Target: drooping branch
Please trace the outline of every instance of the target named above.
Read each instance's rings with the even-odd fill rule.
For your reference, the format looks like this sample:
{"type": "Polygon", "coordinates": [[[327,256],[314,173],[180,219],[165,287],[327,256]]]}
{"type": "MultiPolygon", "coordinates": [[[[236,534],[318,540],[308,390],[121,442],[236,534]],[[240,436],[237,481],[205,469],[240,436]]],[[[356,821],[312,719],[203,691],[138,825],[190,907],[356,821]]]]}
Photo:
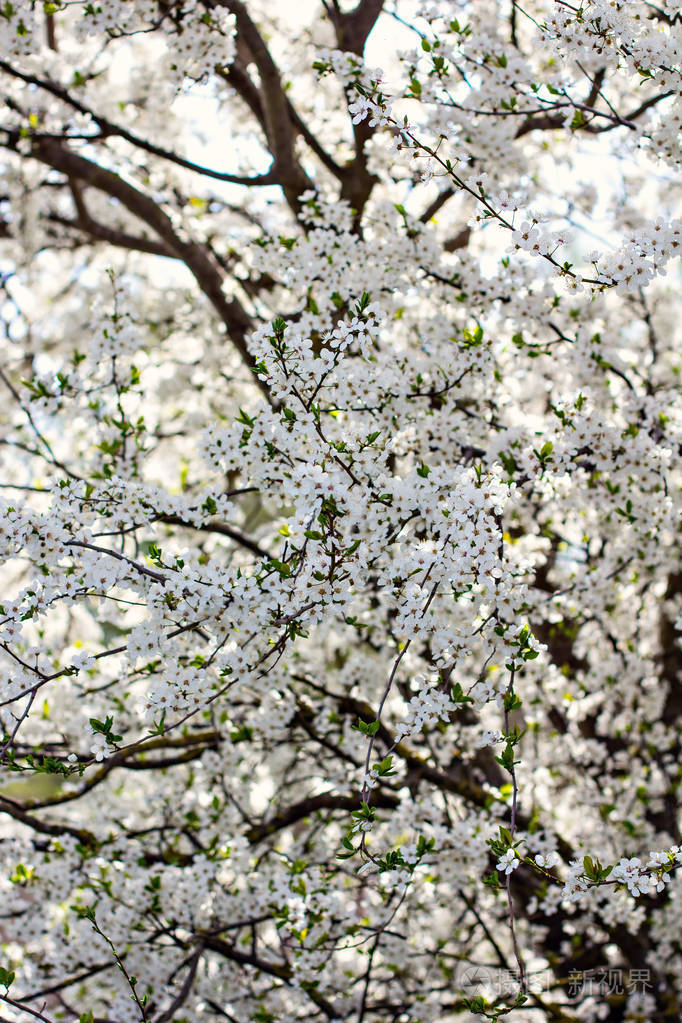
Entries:
{"type": "Polygon", "coordinates": [[[252,187],[272,185],[278,183],[272,171],[259,175],[239,175],[215,170],[189,160],[170,150],[156,145],[140,136],[100,115],[76,99],[63,87],[47,79],[19,71],[7,62],[0,60],[0,69],[11,76],[45,91],[92,120],[100,130],[100,141],[109,137],[119,137],[139,149],[206,177],[225,182],[252,187]]]}
{"type": "Polygon", "coordinates": [[[105,225],[95,220],[90,214],[86,204],[81,183],[75,179],[69,179],[69,185],[78,216],[72,220],[53,212],[46,214],[45,219],[50,222],[62,226],[86,236],[86,240],[104,241],[117,247],[173,259],[179,258],[166,244],[144,236],[133,235],[121,229],[105,225]]]}
{"type": "Polygon", "coordinates": [[[252,327],[251,318],[236,297],[229,299],[224,294],[222,276],[202,245],[180,237],[169,218],[156,201],[112,171],[74,152],[60,141],[51,137],[35,136],[32,141],[31,155],[71,179],[79,180],[117,200],[130,212],[150,227],[165,244],[170,252],[185,263],[203,292],[219,314],[230,338],[245,364],[250,370],[260,389],[267,395],[267,389],[256,373],[245,341],[252,327]]]}

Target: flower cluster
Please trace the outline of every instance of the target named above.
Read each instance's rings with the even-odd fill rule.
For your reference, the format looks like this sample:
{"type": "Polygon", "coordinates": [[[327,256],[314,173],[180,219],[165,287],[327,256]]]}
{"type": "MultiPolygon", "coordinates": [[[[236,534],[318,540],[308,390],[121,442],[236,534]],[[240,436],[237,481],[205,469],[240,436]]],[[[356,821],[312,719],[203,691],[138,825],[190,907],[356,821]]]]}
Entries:
{"type": "Polygon", "coordinates": [[[320,6],[310,13],[248,0],[10,2],[0,3],[3,187],[0,203],[0,583],[0,1017],[130,1022],[179,1019],[437,1023],[474,1014],[529,1023],[553,1017],[667,1019],[682,1002],[679,959],[682,561],[682,321],[679,296],[682,19],[673,3],[424,0],[320,6]],[[576,1005],[565,979],[585,966],[648,971],[650,990],[621,1003],[595,992],[576,1005]],[[492,992],[470,974],[503,962],[516,971],[518,994],[492,992]],[[546,969],[553,998],[524,1001],[537,969],[546,969]]]}

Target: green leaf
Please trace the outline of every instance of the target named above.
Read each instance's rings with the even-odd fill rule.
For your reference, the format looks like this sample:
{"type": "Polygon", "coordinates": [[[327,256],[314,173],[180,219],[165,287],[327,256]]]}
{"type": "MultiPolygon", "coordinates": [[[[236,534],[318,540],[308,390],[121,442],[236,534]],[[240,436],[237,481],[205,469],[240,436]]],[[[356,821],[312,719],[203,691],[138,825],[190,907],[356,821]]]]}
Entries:
{"type": "Polygon", "coordinates": [[[499,832],[500,840],[507,848],[511,846],[513,841],[511,833],[509,829],[503,826],[499,826],[499,832]]]}
{"type": "Polygon", "coordinates": [[[359,718],[358,719],[357,724],[352,727],[366,735],[371,736],[377,733],[380,727],[380,722],[377,720],[368,723],[359,718]]]}
{"type": "Polygon", "coordinates": [[[501,766],[511,773],[514,767],[514,759],[513,744],[508,741],[506,746],[501,755],[494,758],[501,766]]]}
{"type": "Polygon", "coordinates": [[[377,772],[380,777],[387,777],[393,775],[396,773],[392,768],[392,756],[389,755],[382,760],[377,766],[377,772]]]}
{"type": "Polygon", "coordinates": [[[15,973],[3,967],[0,967],[0,986],[3,986],[8,991],[15,979],[15,973]]]}
{"type": "Polygon", "coordinates": [[[456,682],[452,687],[451,696],[452,702],[457,703],[466,703],[473,702],[473,698],[465,694],[460,683],[456,682]]]}
{"type": "Polygon", "coordinates": [[[152,726],[149,730],[149,734],[153,736],[157,735],[162,736],[165,730],[165,722],[166,712],[167,711],[163,710],[158,721],[153,722],[152,726]]]}
{"type": "Polygon", "coordinates": [[[519,709],[522,705],[522,701],[516,693],[509,692],[505,692],[503,699],[504,701],[504,709],[507,711],[511,711],[519,709]]]}

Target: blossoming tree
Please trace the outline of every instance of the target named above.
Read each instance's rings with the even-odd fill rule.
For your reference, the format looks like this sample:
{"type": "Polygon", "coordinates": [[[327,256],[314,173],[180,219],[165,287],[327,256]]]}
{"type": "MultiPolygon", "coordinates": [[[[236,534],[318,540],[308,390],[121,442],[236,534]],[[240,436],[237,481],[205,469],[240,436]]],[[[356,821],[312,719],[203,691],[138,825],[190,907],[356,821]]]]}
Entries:
{"type": "Polygon", "coordinates": [[[679,293],[682,18],[673,1],[343,0],[296,5],[255,0],[14,0],[0,5],[1,155],[0,550],[0,1005],[3,1020],[96,1023],[449,1021],[508,1016],[523,1021],[679,1020],[682,1014],[680,766],[682,723],[681,564],[682,340],[679,293]]]}

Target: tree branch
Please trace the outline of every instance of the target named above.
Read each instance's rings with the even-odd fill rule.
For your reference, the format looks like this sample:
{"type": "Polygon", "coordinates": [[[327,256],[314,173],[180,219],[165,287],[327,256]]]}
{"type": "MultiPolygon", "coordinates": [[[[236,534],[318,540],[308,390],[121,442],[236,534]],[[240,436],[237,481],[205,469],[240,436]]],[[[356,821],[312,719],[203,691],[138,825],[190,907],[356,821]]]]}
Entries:
{"type": "Polygon", "coordinates": [[[316,189],[314,183],[303,170],[295,153],[295,134],[291,120],[288,100],[282,86],[279,71],[262,37],[242,0],[214,0],[217,4],[231,11],[236,19],[238,37],[246,46],[258,70],[261,83],[260,100],[262,107],[262,122],[273,158],[273,174],[277,182],[281,186],[288,203],[294,213],[298,214],[301,208],[299,197],[304,191],[316,189]]]}
{"type": "Polygon", "coordinates": [[[0,70],[26,83],[40,88],[54,96],[84,115],[89,116],[102,133],[101,138],[112,137],[120,137],[137,148],[206,177],[225,182],[252,187],[272,185],[277,183],[272,171],[259,175],[249,176],[220,172],[186,159],[170,150],[157,146],[123,127],[100,116],[70,95],[66,89],[49,80],[19,71],[5,61],[0,60],[0,70]]]}
{"type": "Polygon", "coordinates": [[[342,12],[336,7],[325,6],[327,13],[335,28],[339,49],[362,56],[368,38],[384,6],[384,0],[360,0],[357,6],[348,12],[342,12]]]}
{"type": "MultiPolygon", "coordinates": [[[[152,228],[174,255],[185,263],[203,292],[217,311],[226,327],[230,339],[251,372],[260,390],[269,398],[267,387],[257,374],[246,343],[246,338],[252,326],[250,317],[237,298],[228,299],[223,292],[223,280],[219,271],[209,258],[203,246],[180,238],[168,216],[154,200],[113,172],[77,154],[52,137],[34,136],[31,155],[71,179],[78,179],[116,199],[130,212],[152,228]]],[[[12,139],[15,146],[18,139],[12,139]]]]}

